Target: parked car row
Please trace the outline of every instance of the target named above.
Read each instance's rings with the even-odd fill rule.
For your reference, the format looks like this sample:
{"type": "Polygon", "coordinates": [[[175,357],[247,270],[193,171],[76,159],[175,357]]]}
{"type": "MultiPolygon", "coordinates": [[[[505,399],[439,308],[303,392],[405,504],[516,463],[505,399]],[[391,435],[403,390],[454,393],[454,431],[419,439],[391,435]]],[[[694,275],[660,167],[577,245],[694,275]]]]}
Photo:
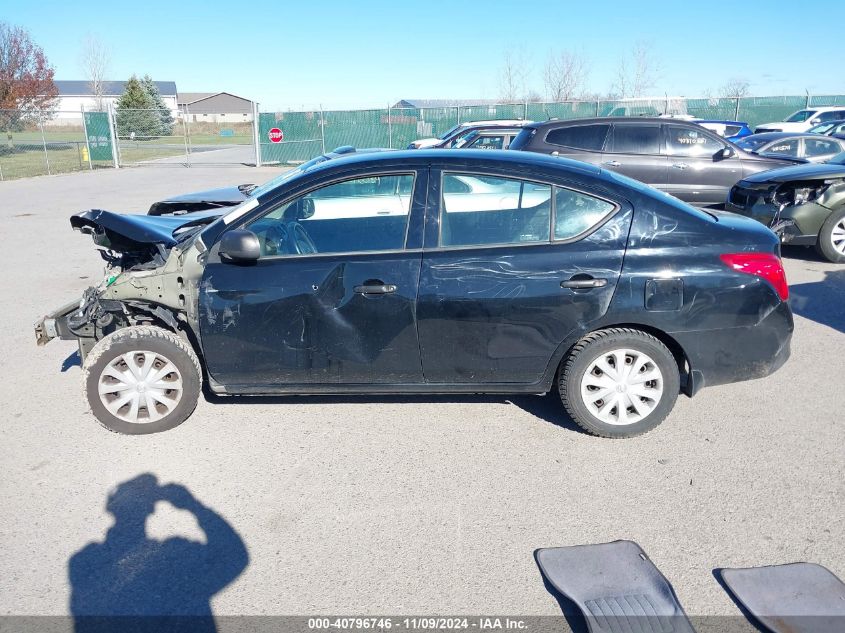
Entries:
{"type": "Polygon", "coordinates": [[[461,123],[452,127],[438,137],[418,139],[409,145],[407,149],[440,148],[447,149],[452,148],[507,149],[510,140],[527,121],[523,120],[491,120],[461,123]],[[490,141],[489,136],[498,131],[498,135],[503,137],[495,148],[489,145],[496,145],[490,141]],[[488,141],[480,140],[479,134],[488,141]]]}
{"type": "Polygon", "coordinates": [[[827,107],[806,108],[795,112],[783,121],[761,124],[755,128],[755,133],[774,132],[804,132],[819,124],[836,121],[845,121],[845,106],[831,106],[827,107]]]}
{"type": "MultiPolygon", "coordinates": [[[[729,210],[738,211],[765,222],[778,233],[784,243],[815,247],[822,256],[833,262],[845,262],[845,241],[839,238],[841,228],[838,220],[845,204],[838,192],[845,178],[840,169],[845,150],[845,138],[836,137],[837,130],[845,133],[845,120],[834,119],[811,128],[812,132],[767,132],[754,134],[741,122],[696,120],[683,117],[648,117],[638,116],[544,121],[540,123],[524,123],[509,149],[542,153],[583,161],[638,180],[697,206],[726,206],[729,210]],[[803,191],[807,187],[786,185],[820,173],[825,194],[806,199],[800,195],[790,199],[786,189],[803,191]],[[754,183],[751,189],[772,189],[768,195],[748,197],[742,192],[754,183]],[[800,168],[806,162],[829,165],[818,170],[800,168]],[[776,184],[783,184],[785,194],[774,198],[776,184]],[[735,132],[733,142],[724,135],[735,132]],[[746,207],[746,200],[754,200],[750,207],[746,207]]],[[[830,107],[799,113],[790,117],[814,120],[845,115],[845,108],[830,107]]],[[[488,128],[489,121],[467,124],[475,136],[498,133],[488,128]]]]}

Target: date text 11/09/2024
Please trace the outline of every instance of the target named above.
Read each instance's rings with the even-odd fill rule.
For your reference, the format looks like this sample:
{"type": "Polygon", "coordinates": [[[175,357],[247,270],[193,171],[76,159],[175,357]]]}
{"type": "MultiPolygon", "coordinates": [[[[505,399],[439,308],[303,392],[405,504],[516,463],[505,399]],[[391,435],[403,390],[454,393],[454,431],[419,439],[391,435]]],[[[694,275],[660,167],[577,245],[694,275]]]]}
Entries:
{"type": "Polygon", "coordinates": [[[518,618],[498,617],[475,617],[340,617],[308,618],[308,630],[365,630],[369,629],[382,630],[468,630],[472,629],[485,630],[524,630],[528,628],[527,623],[523,620],[518,618]]]}

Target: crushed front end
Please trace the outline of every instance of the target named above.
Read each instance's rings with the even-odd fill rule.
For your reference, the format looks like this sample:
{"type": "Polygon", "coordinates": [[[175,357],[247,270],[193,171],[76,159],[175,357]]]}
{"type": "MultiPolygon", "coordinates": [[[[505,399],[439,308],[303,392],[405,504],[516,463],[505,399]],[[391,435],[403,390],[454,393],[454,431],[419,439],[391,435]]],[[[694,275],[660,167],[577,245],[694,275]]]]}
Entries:
{"type": "Polygon", "coordinates": [[[726,205],[726,210],[741,214],[765,224],[777,234],[783,244],[811,246],[816,244],[821,227],[834,208],[845,200],[845,178],[817,178],[783,182],[742,180],[731,189],[726,205]]]}
{"type": "Polygon", "coordinates": [[[156,324],[176,332],[195,333],[197,285],[202,273],[204,246],[197,236],[202,227],[216,219],[221,212],[211,212],[174,217],[158,217],[125,215],[99,210],[91,210],[71,217],[71,227],[91,236],[105,264],[104,276],[99,283],[86,289],[80,299],[62,306],[39,319],[35,326],[36,343],[43,346],[55,338],[78,341],[81,358],[85,358],[98,340],[123,327],[156,324]]]}

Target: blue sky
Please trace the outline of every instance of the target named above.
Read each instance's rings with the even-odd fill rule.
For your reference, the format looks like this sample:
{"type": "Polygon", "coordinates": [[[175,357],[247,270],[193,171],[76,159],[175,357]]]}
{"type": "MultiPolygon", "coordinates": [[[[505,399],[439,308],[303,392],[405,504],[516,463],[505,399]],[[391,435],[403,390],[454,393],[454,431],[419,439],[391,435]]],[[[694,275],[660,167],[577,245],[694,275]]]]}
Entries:
{"type": "Polygon", "coordinates": [[[603,93],[610,89],[620,58],[629,53],[636,41],[647,41],[661,68],[655,94],[698,96],[709,90],[714,94],[732,76],[749,79],[753,94],[845,94],[844,56],[839,25],[845,22],[845,1],[813,0],[812,16],[793,0],[684,2],[596,1],[467,2],[434,0],[266,1],[94,2],[0,0],[0,19],[27,28],[55,66],[57,79],[84,79],[78,60],[82,41],[89,32],[111,47],[111,79],[124,79],[134,72],[176,82],[179,91],[228,91],[259,101],[264,109],[311,108],[380,107],[403,98],[496,98],[501,94],[499,77],[506,49],[527,60],[530,87],[543,93],[542,69],[549,52],[574,49],[589,60],[588,90],[603,93]],[[807,35],[792,35],[800,22],[808,24],[807,35]]]}

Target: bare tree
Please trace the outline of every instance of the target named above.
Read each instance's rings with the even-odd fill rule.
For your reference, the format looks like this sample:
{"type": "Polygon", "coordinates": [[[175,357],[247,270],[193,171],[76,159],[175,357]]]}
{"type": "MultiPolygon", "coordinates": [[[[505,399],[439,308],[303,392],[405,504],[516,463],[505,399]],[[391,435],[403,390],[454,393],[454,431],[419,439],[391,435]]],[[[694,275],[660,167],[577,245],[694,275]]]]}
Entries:
{"type": "Polygon", "coordinates": [[[653,57],[650,43],[642,41],[636,42],[629,55],[620,59],[617,69],[616,80],[612,90],[621,98],[632,97],[642,97],[655,88],[661,71],[660,63],[653,57]]]}
{"type": "Polygon", "coordinates": [[[110,50],[96,36],[88,35],[83,42],[80,57],[80,65],[89,83],[95,102],[95,106],[98,111],[103,111],[105,107],[104,99],[105,89],[105,78],[109,72],[110,60],[110,50]]]}
{"type": "Polygon", "coordinates": [[[530,66],[523,50],[507,50],[504,54],[502,67],[500,73],[500,97],[504,103],[513,103],[525,99],[528,93],[527,84],[530,66]]]}
{"type": "Polygon", "coordinates": [[[556,54],[550,54],[547,59],[544,71],[544,81],[546,92],[550,100],[556,102],[573,100],[584,94],[587,69],[587,62],[579,53],[567,50],[563,50],[556,54]]]}
{"type": "Polygon", "coordinates": [[[736,99],[746,97],[750,95],[750,83],[747,79],[741,78],[732,78],[720,88],[720,93],[722,97],[736,99]]]}

